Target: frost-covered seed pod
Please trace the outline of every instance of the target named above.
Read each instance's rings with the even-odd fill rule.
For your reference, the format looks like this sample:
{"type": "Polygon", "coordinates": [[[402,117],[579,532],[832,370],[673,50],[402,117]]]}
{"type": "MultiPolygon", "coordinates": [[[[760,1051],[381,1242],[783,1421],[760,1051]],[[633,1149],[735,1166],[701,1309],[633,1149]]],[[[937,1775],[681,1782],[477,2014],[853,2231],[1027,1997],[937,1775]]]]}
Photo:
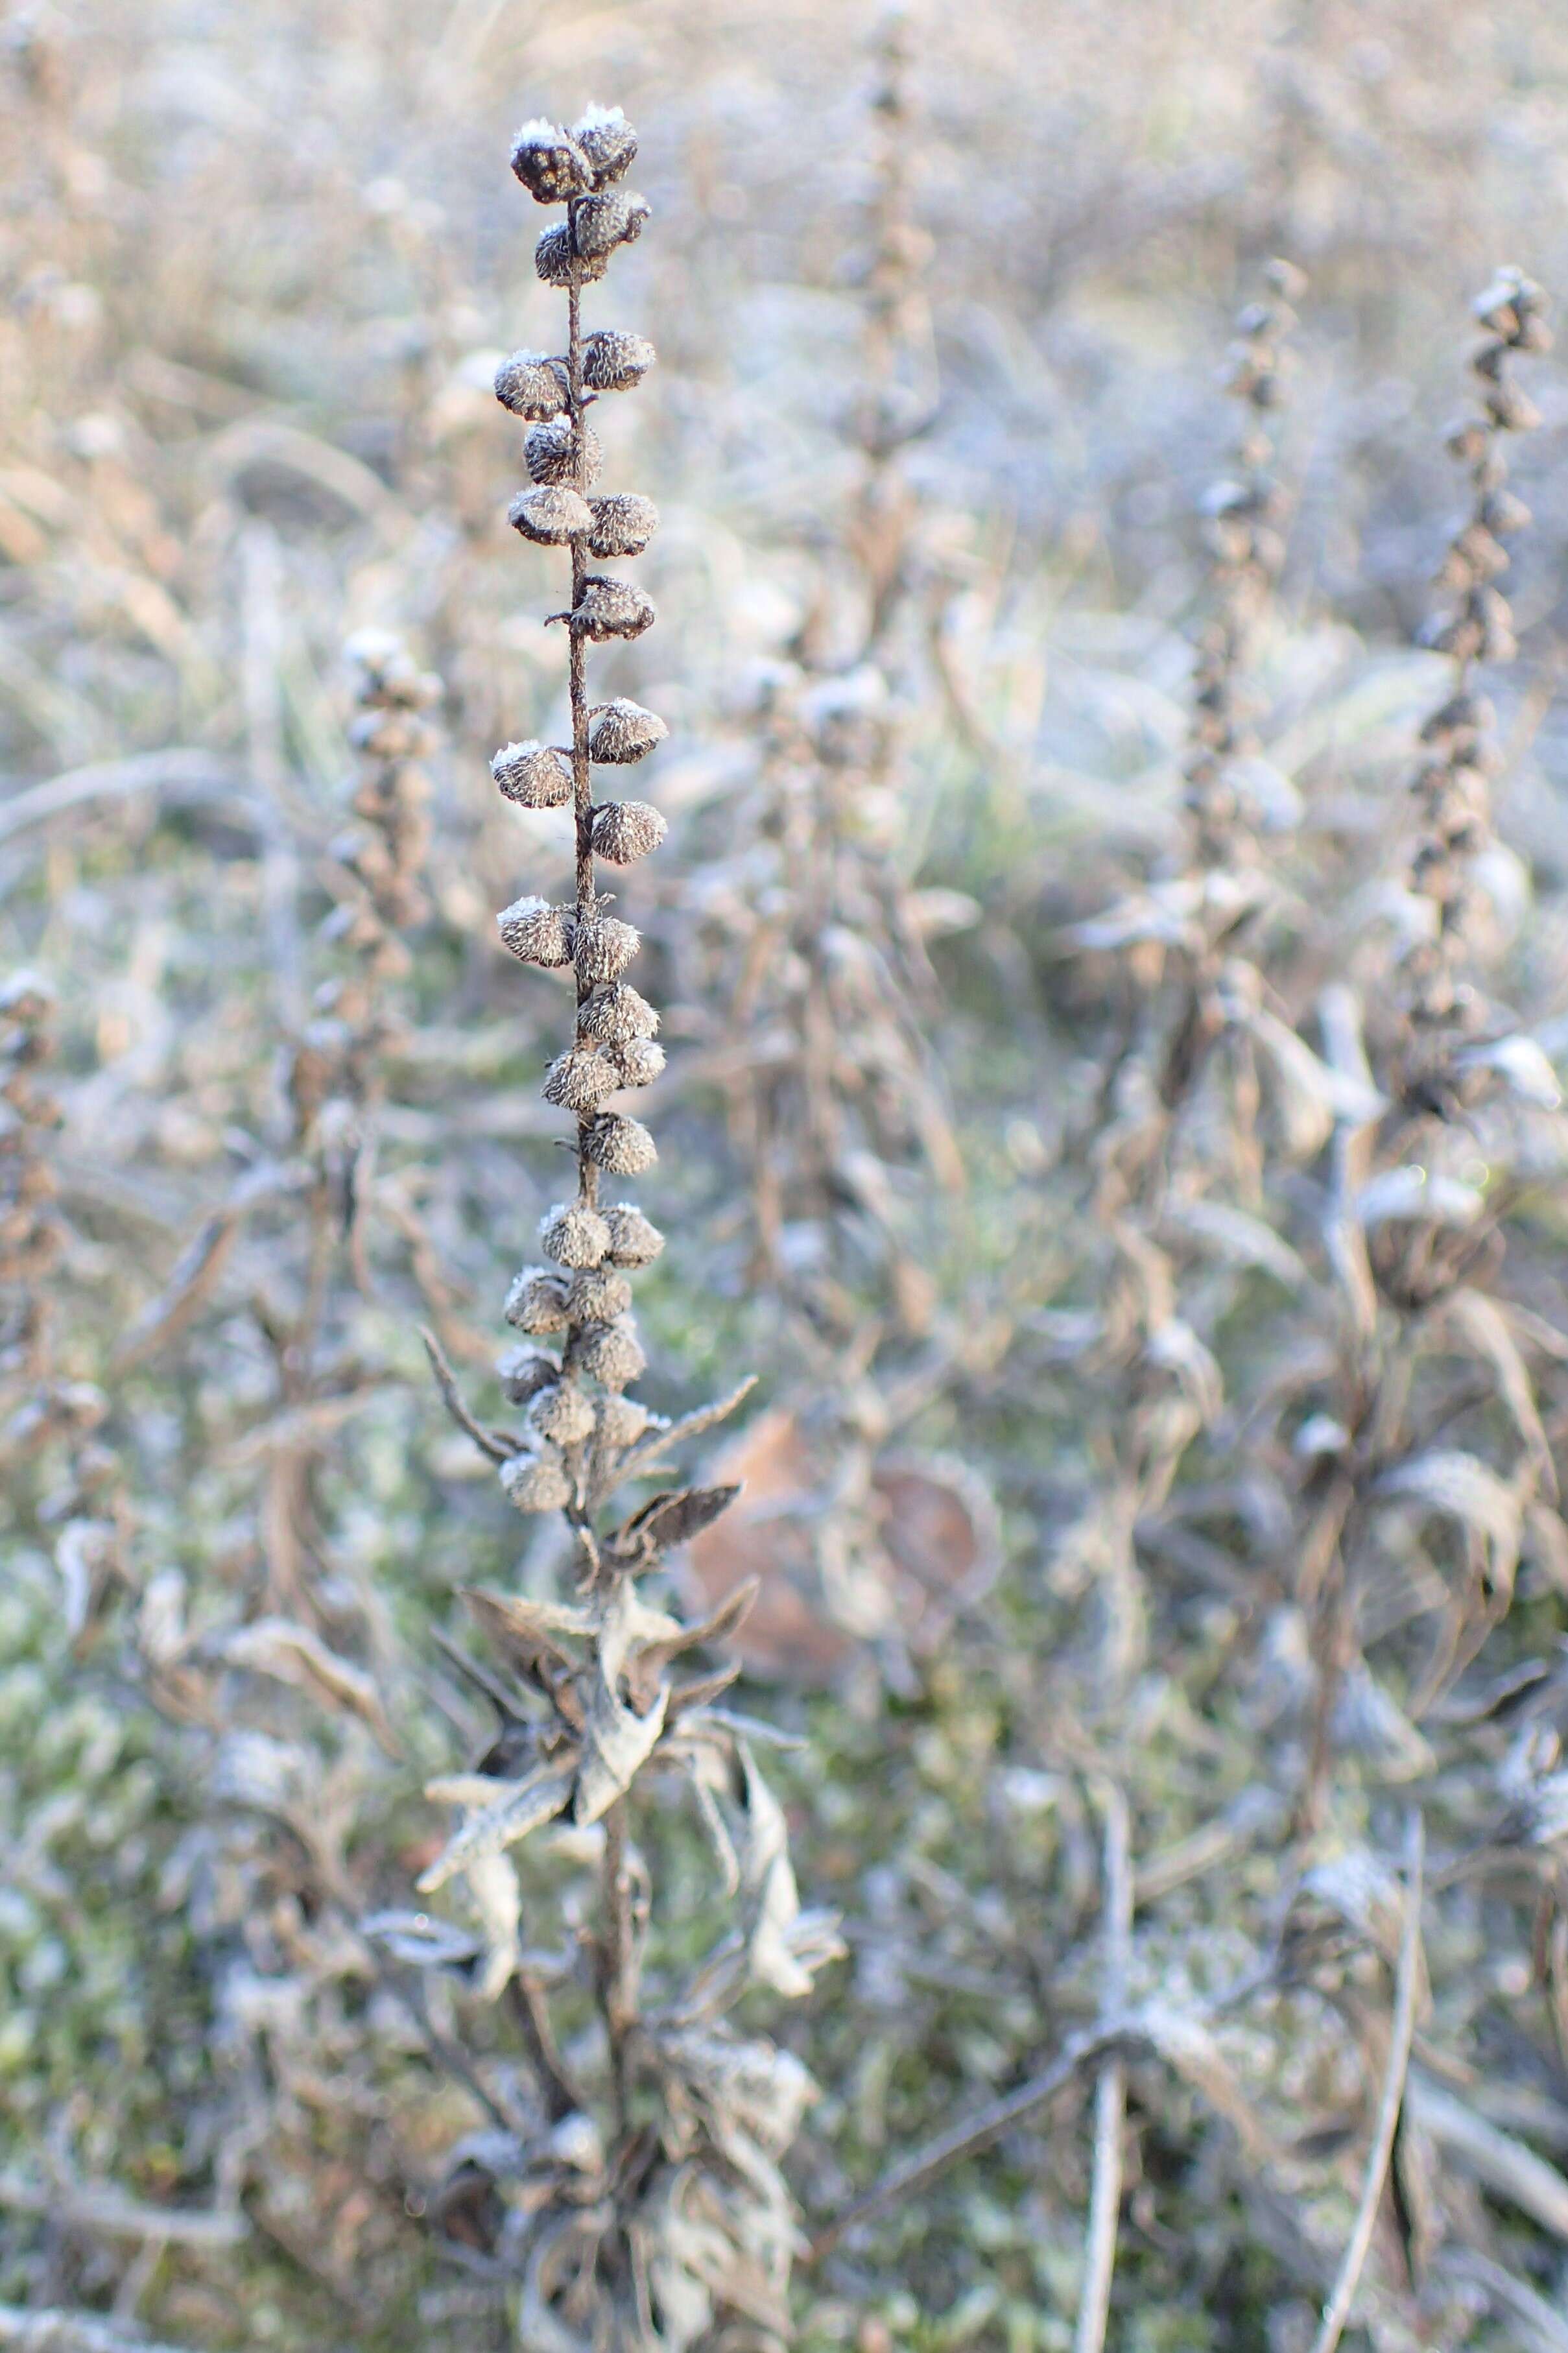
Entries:
{"type": "Polygon", "coordinates": [[[623,982],[602,990],[579,1013],[579,1029],[604,1045],[619,1046],[632,1039],[652,1038],[658,1030],[659,1018],[655,1008],[628,983],[623,982]]]}
{"type": "Polygon", "coordinates": [[[1516,386],[1505,381],[1486,387],[1485,401],[1490,420],[1499,429],[1508,431],[1529,431],[1538,428],[1542,420],[1542,413],[1532,401],[1516,386]]]}
{"type": "Polygon", "coordinates": [[[653,1419],[650,1410],[638,1401],[613,1392],[601,1400],[598,1409],[598,1435],[601,1445],[618,1451],[634,1444],[646,1433],[653,1419]]]}
{"type": "Polygon", "coordinates": [[[584,1050],[574,1047],[555,1059],[549,1067],[542,1089],[544,1099],[552,1104],[581,1113],[592,1113],[603,1100],[623,1084],[618,1070],[608,1055],[595,1048],[584,1050]]]}
{"type": "Polygon", "coordinates": [[[634,926],[596,913],[575,925],[572,959],[579,979],[593,984],[616,981],[635,957],[640,945],[640,935],[634,926]]]}
{"type": "Polygon", "coordinates": [[[540,1390],[555,1383],[559,1378],[559,1366],[554,1359],[535,1350],[519,1347],[505,1352],[498,1361],[497,1370],[507,1401],[515,1406],[523,1405],[540,1390]]]}
{"type": "Polygon", "coordinates": [[[596,643],[615,638],[636,638],[653,624],[658,615],[651,599],[638,587],[612,575],[589,575],[585,580],[583,599],[571,615],[571,626],[596,643]]]}
{"type": "Polygon", "coordinates": [[[541,117],[525,121],[515,135],[510,157],[511,170],[538,203],[557,204],[588,192],[595,185],[595,169],[590,157],[572,133],[541,117]]]}
{"type": "Polygon", "coordinates": [[[650,1132],[637,1120],[616,1114],[602,1113],[595,1118],[584,1137],[583,1151],[588,1160],[610,1175],[638,1175],[653,1166],[657,1159],[657,1148],[650,1132]]]}
{"type": "Polygon", "coordinates": [[[521,960],[549,969],[564,967],[572,962],[572,944],[568,908],[552,905],[539,897],[521,897],[499,914],[497,921],[503,944],[521,960]]]}
{"type": "Polygon", "coordinates": [[[653,501],[637,493],[621,493],[604,496],[589,501],[595,526],[588,542],[589,551],[598,560],[639,556],[646,549],[658,526],[658,510],[653,501]]]}
{"type": "Polygon", "coordinates": [[[631,1311],[632,1292],[624,1273],[611,1268],[600,1267],[581,1271],[574,1276],[568,1292],[567,1313],[573,1325],[612,1322],[631,1311]]]}
{"type": "Polygon", "coordinates": [[[543,1389],[532,1399],[527,1417],[530,1427],[537,1436],[562,1447],[576,1444],[592,1436],[595,1424],[595,1408],[583,1391],[569,1382],[543,1389]]]}
{"type": "Polygon", "coordinates": [[[637,136],[620,108],[587,107],[569,134],[592,165],[595,187],[602,188],[621,178],[637,153],[637,136]]]}
{"type": "Polygon", "coordinates": [[[587,501],[572,487],[563,485],[537,485],[516,497],[508,511],[509,522],[523,536],[537,544],[552,546],[567,544],[574,538],[591,534],[594,518],[587,501]]]}
{"type": "Polygon", "coordinates": [[[567,1329],[566,1300],[567,1283],[563,1277],[551,1269],[531,1267],[520,1271],[509,1290],[503,1310],[507,1322],[532,1336],[543,1336],[567,1329]]]}
{"type": "Polygon", "coordinates": [[[581,257],[575,251],[569,225],[562,224],[543,231],[535,247],[535,270],[541,281],[559,289],[567,289],[574,282],[581,284],[595,282],[604,276],[608,263],[605,257],[581,257]]]}
{"type": "Polygon", "coordinates": [[[572,802],[574,784],[570,754],[562,747],[551,747],[531,741],[506,745],[491,758],[491,775],[502,795],[521,807],[540,808],[561,807],[572,802]]]}
{"type": "Polygon", "coordinates": [[[563,1509],[572,1500],[572,1485],[563,1466],[552,1457],[519,1454],[500,1466],[500,1479],[508,1498],[518,1510],[528,1513],[542,1513],[563,1509]]]}
{"type": "Polygon", "coordinates": [[[554,1205],[542,1219],[539,1229],[540,1244],[547,1258],[574,1271],[596,1267],[606,1255],[610,1247],[611,1229],[605,1216],[581,1202],[554,1205]]]}
{"type": "Polygon", "coordinates": [[[636,1088],[649,1085],[663,1072],[666,1060],[664,1050],[657,1042],[650,1040],[632,1040],[613,1050],[612,1054],[624,1086],[636,1088]]]}
{"type": "Polygon", "coordinates": [[[624,866],[636,861],[657,849],[665,839],[667,828],[663,817],[649,805],[637,801],[625,801],[600,807],[593,821],[592,842],[595,852],[612,863],[624,866]]]}
{"type": "Polygon", "coordinates": [[[378,707],[356,713],[348,729],[350,744],[356,749],[368,751],[380,758],[395,762],[426,756],[435,747],[436,734],[428,725],[404,710],[378,707]]]}
{"type": "Polygon", "coordinates": [[[616,191],[610,194],[595,194],[585,198],[575,206],[573,217],[573,232],[577,254],[590,260],[608,256],[619,246],[637,240],[650,212],[643,197],[616,191]]]}
{"type": "Polygon", "coordinates": [[[611,1234],[607,1254],[612,1263],[626,1268],[640,1268],[654,1261],[664,1249],[664,1237],[635,1204],[623,1202],[606,1208],[603,1214],[611,1234]]]}
{"type": "Polygon", "coordinates": [[[584,339],[583,374],[586,386],[598,392],[609,392],[634,388],[658,358],[653,344],[641,335],[614,330],[598,330],[584,339]]]}
{"type": "Polygon", "coordinates": [[[574,1372],[600,1382],[605,1388],[619,1392],[636,1381],[646,1368],[647,1359],[629,1317],[621,1322],[584,1326],[574,1335],[568,1352],[574,1372]]]}
{"type": "MultiPolygon", "coordinates": [[[[536,484],[577,487],[578,438],[568,417],[557,417],[531,426],[524,438],[524,456],[530,476],[536,484]]],[[[597,437],[585,425],[582,429],[582,446],[585,465],[585,481],[591,485],[601,472],[603,454],[597,437]]],[[[605,501],[593,501],[589,507],[597,529],[597,507],[605,501]]]]}
{"type": "Polygon", "coordinates": [[[568,371],[561,359],[520,350],[502,362],[495,375],[495,396],[510,412],[531,422],[557,417],[567,407],[569,396],[568,371]]]}
{"type": "Polygon", "coordinates": [[[629,765],[640,760],[668,735],[664,721],[628,699],[617,698],[590,712],[589,752],[591,760],[599,765],[629,765]]]}

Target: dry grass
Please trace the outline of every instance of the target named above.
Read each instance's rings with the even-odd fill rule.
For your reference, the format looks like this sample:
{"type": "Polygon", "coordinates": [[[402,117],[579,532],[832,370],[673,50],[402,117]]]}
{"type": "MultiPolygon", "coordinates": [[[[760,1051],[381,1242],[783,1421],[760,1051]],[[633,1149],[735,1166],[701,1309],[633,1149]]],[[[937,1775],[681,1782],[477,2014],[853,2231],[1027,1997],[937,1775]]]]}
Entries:
{"type": "MultiPolygon", "coordinates": [[[[1558,2348],[1568,2343],[1568,1884],[1563,1876],[1563,1126],[1552,1070],[1568,1046],[1559,655],[1563,375],[1547,353],[1516,371],[1544,421],[1510,452],[1532,517],[1496,604],[1496,510],[1460,520],[1443,436],[1469,353],[1469,299],[1506,258],[1561,300],[1568,38],[1551,10],[1172,8],[862,11],[664,0],[578,10],[116,6],[7,23],[0,382],[0,966],[41,974],[0,1010],[5,1578],[0,1586],[0,2343],[54,2348],[458,2345],[604,2343],[664,2342],[939,2348],[1558,2348]],[[413,1927],[413,1885],[447,1867],[426,1780],[469,1806],[468,1761],[593,1682],[616,1577],[580,1596],[552,1514],[521,1526],[472,1436],[443,1422],[418,1330],[489,1451],[518,1461],[488,1303],[561,1194],[562,998],[496,952],[490,912],[525,888],[589,921],[573,811],[493,791],[497,744],[568,744],[615,698],[668,723],[645,787],[668,839],[617,886],[666,1051],[647,1206],[670,1240],[637,1282],[647,1407],[677,1424],[753,1366],[763,1378],[710,1476],[745,1493],[637,1593],[689,1624],[758,1573],[724,1770],[694,1757],[699,1801],[535,1834],[468,1909],[459,1871],[413,1927]],[[595,649],[592,691],[567,692],[558,557],[504,530],[522,474],[490,380],[512,343],[561,348],[503,164],[518,117],[613,96],[641,126],[650,230],[614,263],[615,324],[659,345],[644,393],[592,409],[612,473],[658,498],[663,526],[638,565],[662,626],[595,649]],[[1274,254],[1304,269],[1288,404],[1237,468],[1214,358],[1274,254]],[[803,1888],[842,1914],[846,1963],[742,1995],[785,1826],[803,1888]],[[741,2000],[732,2028],[674,2014],[730,1926],[711,1839],[751,1890],[704,1995],[741,2000]],[[499,1680],[458,1589],[494,1594],[483,1629],[534,1694],[499,1680]]],[[[1281,318],[1252,321],[1238,389],[1270,374],[1281,318]]],[[[1498,494],[1489,433],[1460,448],[1482,504],[1498,494]]]]}

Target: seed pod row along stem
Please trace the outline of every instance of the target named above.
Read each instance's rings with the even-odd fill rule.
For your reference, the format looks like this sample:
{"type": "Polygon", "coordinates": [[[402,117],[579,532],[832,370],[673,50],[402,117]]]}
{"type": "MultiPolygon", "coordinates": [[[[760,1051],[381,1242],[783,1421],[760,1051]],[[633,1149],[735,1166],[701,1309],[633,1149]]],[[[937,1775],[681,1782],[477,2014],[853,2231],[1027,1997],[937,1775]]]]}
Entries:
{"type": "Polygon", "coordinates": [[[505,1494],[525,1514],[564,1514],[578,1581],[571,1601],[475,1590],[467,1597],[497,1663],[473,1673],[501,1718],[498,1737],[471,1771],[438,1778],[427,1794],[458,1808],[459,1824],[418,1883],[426,1894],[457,1882],[479,1926],[471,1942],[420,1915],[384,1915],[375,1930],[398,1959],[464,1970],[484,1997],[518,1996],[545,2126],[531,2141],[453,2152],[454,2179],[482,2168],[501,2216],[487,2251],[520,2283],[521,2341],[682,2349],[721,2320],[761,2321],[783,2336],[794,2221],[778,2162],[812,2089],[797,2062],[727,2018],[748,1984],[797,1996],[838,1947],[832,1921],[799,1906],[782,1812],[755,1761],[759,1728],[720,1705],[734,1667],[678,1673],[684,1652],[722,1642],[750,1609],[755,1586],[743,1586],[695,1624],[641,1582],[728,1506],[732,1487],[665,1490],[616,1524],[616,1491],[661,1472],[668,1453],[731,1411],[748,1387],[671,1426],[631,1394],[647,1365],[632,1309],[631,1276],[659,1256],[664,1238],[634,1201],[611,1198],[606,1181],[642,1175],[658,1157],[650,1130],[617,1104],[660,1071],[658,1016],[627,978],[640,938],[598,886],[597,860],[623,868],[658,848],[665,827],[647,802],[595,798],[595,771],[616,773],[656,750],[664,723],[626,698],[590,702],[590,647],[639,636],[656,618],[651,600],[628,579],[590,567],[646,547],[658,518],[640,495],[590,496],[602,458],[584,419],[593,401],[637,385],[655,356],[642,338],[583,326],[583,291],[641,231],[648,207],[620,186],[637,143],[619,110],[591,109],[570,130],[536,119],[518,134],[511,168],[539,204],[565,206],[536,248],[537,275],[567,296],[565,352],[515,354],[499,371],[497,397],[527,424],[522,454],[534,485],[510,510],[523,538],[570,553],[570,606],[552,617],[566,630],[571,743],[507,744],[491,762],[500,791],[523,807],[572,807],[576,865],[571,902],[520,898],[498,918],[503,944],[523,962],[574,976],[574,1034],[545,1071],[544,1099],[575,1117],[575,1187],[540,1223],[542,1263],[522,1268],[508,1292],[504,1314],[523,1339],[500,1364],[503,1389],[525,1425],[516,1438],[488,1430],[466,1412],[437,1353],[448,1405],[497,1465],[505,1494]],[[672,1786],[696,1807],[743,1918],[680,1983],[665,1984],[652,1944],[659,1894],[637,1832],[640,1810],[672,1786]],[[596,1918],[544,1971],[519,1943],[523,1895],[510,1850],[563,1821],[596,1853],[596,1918]],[[583,2084],[552,2062],[552,1988],[590,1996],[602,2026],[603,2065],[583,2084]]]}

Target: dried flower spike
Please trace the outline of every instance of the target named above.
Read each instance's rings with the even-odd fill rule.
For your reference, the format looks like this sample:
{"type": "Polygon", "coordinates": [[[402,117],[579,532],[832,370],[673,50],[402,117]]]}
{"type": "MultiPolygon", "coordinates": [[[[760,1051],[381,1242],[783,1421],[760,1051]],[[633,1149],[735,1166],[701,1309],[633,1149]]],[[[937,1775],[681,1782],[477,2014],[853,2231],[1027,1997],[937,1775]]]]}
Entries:
{"type": "MultiPolygon", "coordinates": [[[[625,866],[658,848],[665,822],[648,802],[594,800],[593,767],[641,761],[665,738],[664,723],[630,700],[589,701],[588,647],[651,627],[653,604],[631,581],[589,570],[590,561],[640,553],[658,524],[653,502],[629,492],[586,500],[601,455],[584,412],[596,392],[634,386],[654,357],[641,337],[581,328],[581,292],[641,230],[647,206],[614,188],[637,150],[620,112],[593,108],[569,131],[535,120],[518,135],[512,168],[537,200],[568,207],[538,248],[539,274],[569,298],[564,358],[517,354],[496,379],[501,405],[529,421],[523,456],[533,482],[510,513],[525,538],[571,550],[567,642],[571,746],[510,743],[491,762],[501,794],[527,807],[573,807],[576,859],[573,903],[521,897],[499,916],[502,943],[522,961],[574,974],[574,1033],[544,1074],[544,1099],[575,1116],[576,1192],[546,1211],[538,1238],[547,1264],[522,1269],[507,1293],[506,1320],[535,1342],[501,1358],[501,1385],[525,1422],[514,1441],[460,1419],[500,1461],[502,1489],[520,1512],[565,1514],[581,1583],[572,1602],[484,1593],[469,1597],[501,1667],[485,1678],[508,1729],[475,1772],[431,1784],[464,1818],[419,1883],[427,1892],[460,1877],[491,1938],[482,1988],[493,2000],[515,1972],[521,1893],[508,1850],[556,1818],[603,1827],[600,1918],[584,1958],[603,2022],[606,2080],[563,2115],[551,2036],[528,2001],[545,2127],[517,2161],[532,2184],[483,2250],[521,2268],[529,2341],[645,2345],[651,2313],[679,2325],[681,2343],[781,2305],[793,2235],[788,2196],[775,2163],[807,2088],[797,2062],[726,2020],[748,1981],[798,1994],[837,1947],[831,1923],[801,1911],[784,1850],[782,1815],[735,1721],[710,1708],[730,1673],[674,1674],[675,1661],[740,1622],[751,1588],[696,1626],[653,1600],[641,1578],[727,1505],[732,1488],[665,1490],[617,1525],[607,1509],[618,1487],[658,1471],[659,1419],[627,1392],[646,1370],[629,1276],[658,1257],[664,1239],[634,1202],[600,1203],[601,1176],[639,1175],[656,1163],[655,1139],[642,1123],[602,1107],[619,1089],[647,1086],[664,1065],[657,1015],[625,977],[641,940],[597,891],[596,859],[625,866]],[[643,2003],[646,1924],[633,1897],[640,1871],[627,1793],[665,1767],[679,1790],[695,1789],[749,1905],[743,1937],[722,1937],[656,2017],[643,2003]],[[742,2116],[742,2097],[773,2116],[766,2150],[742,2116]],[[679,2220],[691,2199],[705,2215],[699,2242],[679,2220]],[[665,2119],[650,2140],[643,2110],[665,2119]],[[554,2260],[571,2243],[570,2279],[554,2260]],[[570,2126],[571,2168],[557,2160],[570,2126]]],[[[704,1429],[735,1405],[743,1389],[692,1419],[704,1429]]]]}

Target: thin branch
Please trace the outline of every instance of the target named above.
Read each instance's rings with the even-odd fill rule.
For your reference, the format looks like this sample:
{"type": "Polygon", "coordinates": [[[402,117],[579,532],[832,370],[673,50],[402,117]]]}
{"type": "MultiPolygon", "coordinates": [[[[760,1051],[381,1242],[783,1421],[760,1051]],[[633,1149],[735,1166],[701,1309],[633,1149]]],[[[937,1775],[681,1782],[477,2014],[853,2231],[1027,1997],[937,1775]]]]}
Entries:
{"type": "Polygon", "coordinates": [[[1355,2222],[1311,2353],[1334,2353],[1349,2319],[1363,2269],[1369,2253],[1404,2100],[1415,2026],[1419,1981],[1420,1932],[1425,1850],[1423,1816],[1414,1808],[1407,1817],[1405,1841],[1405,1897],[1388,2058],[1374,2134],[1355,2222]]]}
{"type": "MultiPolygon", "coordinates": [[[[1083,2279],[1074,2340],[1074,2353],[1102,2353],[1109,2314],[1121,2205],[1126,2073],[1121,2054],[1113,2052],[1102,2063],[1096,2086],[1094,2146],[1083,2279]]],[[[1099,1792],[1104,1817],[1104,2019],[1115,2015],[1125,2000],[1131,1937],[1134,1896],[1129,1808],[1122,1789],[1108,1781],[1099,1792]]]]}
{"type": "Polygon", "coordinates": [[[497,1434],[484,1428],[470,1413],[458,1390],[456,1377],[437,1338],[427,1326],[420,1326],[420,1335],[444,1403],[450,1417],[488,1457],[500,1463],[511,1460],[518,1449],[504,1442],[497,1434]]]}

